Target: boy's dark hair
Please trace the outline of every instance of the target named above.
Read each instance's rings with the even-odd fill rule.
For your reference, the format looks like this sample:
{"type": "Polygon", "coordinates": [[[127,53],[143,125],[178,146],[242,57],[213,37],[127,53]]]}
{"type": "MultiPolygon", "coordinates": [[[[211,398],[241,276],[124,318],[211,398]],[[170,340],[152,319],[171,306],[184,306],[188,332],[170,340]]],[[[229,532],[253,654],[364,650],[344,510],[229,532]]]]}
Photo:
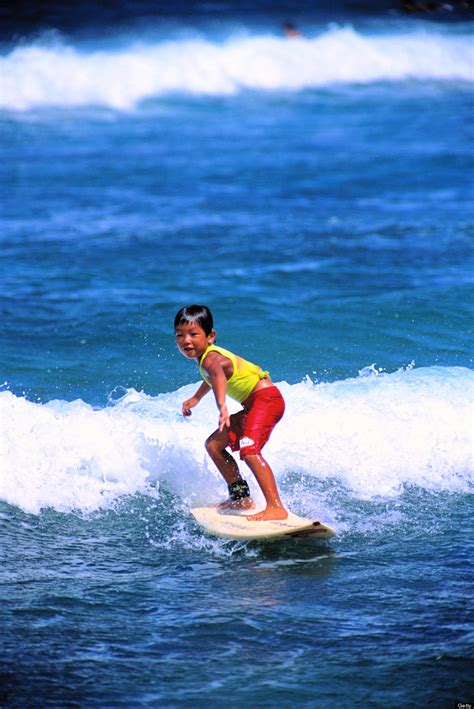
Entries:
{"type": "Polygon", "coordinates": [[[175,329],[181,324],[191,322],[197,322],[199,326],[203,329],[206,335],[210,335],[213,329],[213,317],[211,312],[207,306],[201,305],[189,305],[179,310],[175,317],[174,324],[175,329]]]}

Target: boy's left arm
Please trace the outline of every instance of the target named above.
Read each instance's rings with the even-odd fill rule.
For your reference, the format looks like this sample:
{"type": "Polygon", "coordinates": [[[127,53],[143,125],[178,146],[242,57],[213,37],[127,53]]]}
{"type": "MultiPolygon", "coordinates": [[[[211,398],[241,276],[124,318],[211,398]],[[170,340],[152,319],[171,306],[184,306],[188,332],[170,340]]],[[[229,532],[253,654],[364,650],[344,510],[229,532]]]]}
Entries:
{"type": "Polygon", "coordinates": [[[218,408],[220,413],[219,420],[219,431],[223,431],[225,427],[230,428],[230,415],[226,403],[227,379],[223,367],[215,353],[211,352],[203,363],[205,367],[209,381],[212,387],[218,408]]]}

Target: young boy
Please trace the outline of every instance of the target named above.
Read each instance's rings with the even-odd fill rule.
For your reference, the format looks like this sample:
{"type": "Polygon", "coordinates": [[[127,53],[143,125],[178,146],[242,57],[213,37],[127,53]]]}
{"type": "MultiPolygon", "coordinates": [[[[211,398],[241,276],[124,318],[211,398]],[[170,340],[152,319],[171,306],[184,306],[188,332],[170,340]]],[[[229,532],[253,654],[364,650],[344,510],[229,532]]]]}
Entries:
{"type": "Polygon", "coordinates": [[[266,507],[263,511],[246,517],[251,521],[285,519],[289,515],[281,501],[272,470],[260,451],[269,438],[271,432],[284,413],[285,406],[281,393],[271,380],[267,372],[227,350],[215,345],[216,336],[211,311],[205,306],[191,305],[181,309],[176,315],[174,323],[176,341],[179,350],[184,356],[197,362],[203,382],[193,396],[182,404],[182,414],[190,417],[192,409],[212,388],[219,412],[219,427],[206,441],[206,449],[228,485],[229,499],[219,506],[226,509],[253,509],[255,505],[251,498],[247,482],[241,477],[237,463],[226,449],[229,445],[232,451],[240,450],[240,456],[254,474],[266,500],[266,507]],[[229,415],[226,403],[226,393],[244,406],[238,413],[229,415]]]}

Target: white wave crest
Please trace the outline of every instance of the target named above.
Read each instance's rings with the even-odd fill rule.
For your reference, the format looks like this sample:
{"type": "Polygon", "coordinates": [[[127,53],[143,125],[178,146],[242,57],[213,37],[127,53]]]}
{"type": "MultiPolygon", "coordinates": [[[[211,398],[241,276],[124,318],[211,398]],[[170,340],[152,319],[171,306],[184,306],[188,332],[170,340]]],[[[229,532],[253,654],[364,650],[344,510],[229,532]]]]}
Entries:
{"type": "MultiPolygon", "coordinates": [[[[433,491],[466,492],[472,489],[474,478],[472,411],[474,372],[464,368],[431,367],[323,384],[307,381],[294,385],[280,383],[288,408],[265,450],[279,480],[292,471],[311,479],[337,481],[360,500],[399,495],[407,484],[433,491]]],[[[226,487],[204,452],[203,442],[216,423],[217,417],[212,396],[205,398],[189,420],[180,416],[180,403],[195,388],[192,384],[177,391],[153,397],[131,390],[115,404],[97,410],[80,400],[72,402],[52,401],[46,404],[32,403],[7,391],[0,394],[2,468],[0,483],[0,499],[34,514],[48,506],[60,511],[81,510],[86,512],[106,508],[124,496],[150,492],[162,482],[187,501],[204,504],[223,496],[226,487]]],[[[256,484],[249,479],[255,493],[256,484]]]]}
{"type": "Polygon", "coordinates": [[[142,100],[172,92],[191,94],[233,94],[243,89],[264,90],[298,90],[341,83],[362,83],[411,79],[473,81],[473,52],[470,38],[462,35],[454,36],[423,32],[380,36],[365,36],[349,28],[333,28],[316,37],[291,40],[266,36],[228,39],[224,44],[201,40],[168,41],[146,46],[134,44],[125,49],[82,52],[77,48],[63,45],[45,46],[40,43],[18,47],[0,59],[2,86],[0,94],[0,109],[23,110],[45,106],[73,107],[95,105],[121,110],[133,108],[142,100]]]}

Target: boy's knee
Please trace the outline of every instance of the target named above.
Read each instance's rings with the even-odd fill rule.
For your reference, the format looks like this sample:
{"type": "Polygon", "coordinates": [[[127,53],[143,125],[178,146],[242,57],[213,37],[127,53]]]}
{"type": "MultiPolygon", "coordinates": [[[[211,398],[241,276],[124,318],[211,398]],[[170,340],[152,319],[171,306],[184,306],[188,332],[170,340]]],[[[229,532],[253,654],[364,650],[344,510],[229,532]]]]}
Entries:
{"type": "Polygon", "coordinates": [[[218,452],[223,449],[219,442],[214,438],[213,434],[206,439],[205,444],[206,451],[210,454],[214,452],[218,452]]]}

